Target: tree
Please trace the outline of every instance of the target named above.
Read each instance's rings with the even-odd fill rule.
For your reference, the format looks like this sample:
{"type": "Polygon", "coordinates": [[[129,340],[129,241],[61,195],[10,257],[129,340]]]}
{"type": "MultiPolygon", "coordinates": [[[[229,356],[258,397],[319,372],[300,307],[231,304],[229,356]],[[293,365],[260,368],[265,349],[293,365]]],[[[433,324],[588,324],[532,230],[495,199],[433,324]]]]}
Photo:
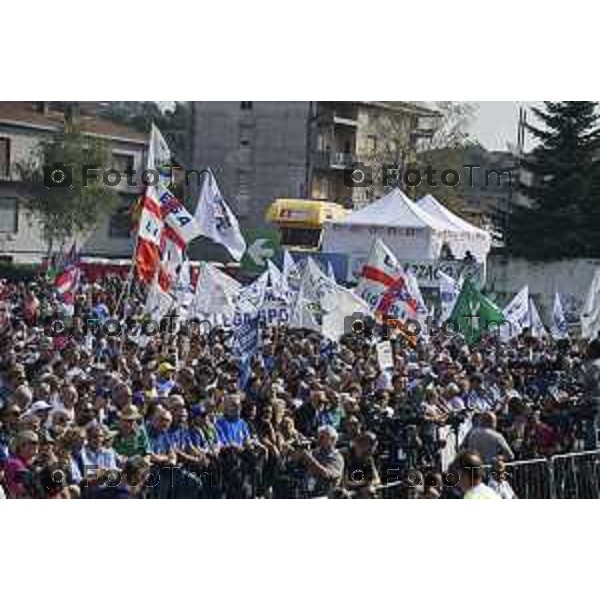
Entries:
{"type": "Polygon", "coordinates": [[[126,125],[145,133],[149,132],[153,122],[161,130],[174,154],[175,159],[182,167],[190,169],[192,141],[192,111],[190,102],[174,102],[173,105],[162,108],[155,102],[143,102],[121,101],[119,102],[109,102],[102,115],[112,121],[126,125]]]}
{"type": "MultiPolygon", "coordinates": [[[[27,161],[17,165],[24,191],[22,201],[31,218],[37,220],[41,228],[41,234],[47,245],[48,256],[57,248],[62,250],[67,242],[75,237],[87,234],[97,227],[99,221],[111,213],[118,204],[120,198],[114,188],[106,185],[100,180],[91,179],[83,186],[83,165],[93,165],[100,173],[111,168],[111,154],[109,148],[97,138],[82,133],[73,122],[67,121],[62,129],[40,144],[27,161]],[[63,165],[67,183],[72,176],[71,185],[54,187],[46,185],[49,176],[56,164],[63,165]]],[[[60,174],[56,173],[55,179],[59,179],[60,174]]]]}
{"type": "Polygon", "coordinates": [[[416,169],[422,176],[421,183],[417,186],[406,185],[402,180],[397,184],[410,198],[417,198],[430,193],[455,212],[463,212],[465,204],[461,197],[465,182],[462,177],[463,149],[473,143],[467,132],[467,128],[475,115],[478,105],[468,102],[435,102],[429,111],[409,118],[401,103],[389,103],[396,109],[386,111],[380,114],[373,126],[377,144],[368,152],[366,157],[372,167],[376,186],[379,183],[381,193],[387,191],[382,180],[377,181],[383,172],[386,165],[395,165],[401,173],[416,169]],[[441,173],[447,169],[455,170],[461,174],[461,183],[455,187],[446,186],[439,183],[441,173]],[[436,171],[435,179],[439,185],[430,187],[424,174],[428,164],[436,171]]]}
{"type": "Polygon", "coordinates": [[[564,102],[545,102],[545,109],[531,108],[543,126],[527,125],[527,129],[539,143],[530,154],[522,159],[521,167],[531,175],[531,184],[520,183],[520,191],[528,201],[526,206],[516,206],[511,216],[509,234],[509,248],[512,253],[534,259],[556,259],[570,257],[600,257],[600,188],[599,167],[600,133],[596,102],[564,102]]]}

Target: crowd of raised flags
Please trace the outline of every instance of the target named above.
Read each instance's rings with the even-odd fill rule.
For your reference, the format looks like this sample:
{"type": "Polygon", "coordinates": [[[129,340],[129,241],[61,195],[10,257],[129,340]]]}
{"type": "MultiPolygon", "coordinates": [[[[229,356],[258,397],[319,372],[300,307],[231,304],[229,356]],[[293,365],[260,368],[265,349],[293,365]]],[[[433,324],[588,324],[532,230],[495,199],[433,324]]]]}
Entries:
{"type": "MultiPolygon", "coordinates": [[[[437,314],[425,304],[415,276],[402,267],[398,259],[380,239],[375,239],[355,289],[349,289],[337,283],[331,262],[323,270],[310,256],[297,264],[289,252],[284,251],[281,269],[269,260],[266,271],[245,287],[210,263],[202,263],[195,289],[193,289],[187,250],[188,244],[198,236],[205,236],[224,246],[235,260],[240,261],[247,247],[237,220],[221,194],[214,174],[207,169],[200,191],[196,210],[192,215],[170,189],[171,150],[159,130],[153,124],[150,139],[147,168],[159,173],[158,184],[146,187],[137,212],[136,242],[132,262],[132,274],[147,285],[146,315],[157,322],[170,312],[175,312],[182,318],[200,318],[214,325],[241,329],[240,339],[258,339],[246,331],[250,327],[281,324],[317,332],[333,342],[349,331],[346,318],[357,313],[401,326],[409,321],[423,323],[429,318],[438,324],[452,320],[451,335],[460,332],[469,343],[477,342],[489,327],[497,328],[502,340],[509,341],[527,329],[533,337],[566,338],[569,334],[559,292],[555,294],[550,328],[546,329],[526,284],[502,310],[483,293],[472,280],[454,279],[444,272],[439,272],[439,308],[437,314]]],[[[56,292],[68,308],[80,278],[79,259],[74,245],[55,278],[56,292]]],[[[582,316],[582,337],[592,337],[600,327],[600,278],[594,277],[582,316]]],[[[253,351],[252,344],[239,342],[245,356],[253,351]]]]}

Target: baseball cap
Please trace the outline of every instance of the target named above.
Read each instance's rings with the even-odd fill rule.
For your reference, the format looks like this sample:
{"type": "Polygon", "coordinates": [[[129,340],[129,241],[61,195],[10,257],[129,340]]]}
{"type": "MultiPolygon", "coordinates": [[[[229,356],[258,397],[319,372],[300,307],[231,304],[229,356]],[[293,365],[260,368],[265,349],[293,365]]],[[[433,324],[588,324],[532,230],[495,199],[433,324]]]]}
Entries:
{"type": "Polygon", "coordinates": [[[174,366],[170,363],[165,361],[160,364],[158,368],[158,374],[163,375],[169,372],[172,372],[176,370],[174,366]]]}
{"type": "Polygon", "coordinates": [[[119,418],[123,420],[131,420],[136,421],[140,419],[141,415],[139,411],[134,405],[127,407],[119,413],[119,418]]]}

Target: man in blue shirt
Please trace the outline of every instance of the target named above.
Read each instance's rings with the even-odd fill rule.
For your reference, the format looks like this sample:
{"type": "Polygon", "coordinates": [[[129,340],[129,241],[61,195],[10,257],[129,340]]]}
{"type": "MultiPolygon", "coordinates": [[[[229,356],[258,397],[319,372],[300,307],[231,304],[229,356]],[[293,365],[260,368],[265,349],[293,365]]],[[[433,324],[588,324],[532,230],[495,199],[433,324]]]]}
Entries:
{"type": "Polygon", "coordinates": [[[239,395],[235,394],[231,394],[226,397],[224,405],[224,415],[216,420],[216,427],[221,439],[222,443],[227,446],[234,446],[242,448],[250,442],[251,437],[251,433],[247,423],[240,417],[241,407],[241,401],[239,395]]]}
{"type": "Polygon", "coordinates": [[[160,396],[168,396],[171,392],[176,383],[173,378],[176,368],[170,363],[165,361],[159,365],[158,371],[157,390],[160,396]]]}
{"type": "Polygon", "coordinates": [[[164,466],[171,466],[176,464],[177,460],[174,441],[170,432],[170,428],[172,424],[172,417],[169,411],[161,407],[156,410],[148,428],[149,448],[150,459],[153,464],[164,466]]]}

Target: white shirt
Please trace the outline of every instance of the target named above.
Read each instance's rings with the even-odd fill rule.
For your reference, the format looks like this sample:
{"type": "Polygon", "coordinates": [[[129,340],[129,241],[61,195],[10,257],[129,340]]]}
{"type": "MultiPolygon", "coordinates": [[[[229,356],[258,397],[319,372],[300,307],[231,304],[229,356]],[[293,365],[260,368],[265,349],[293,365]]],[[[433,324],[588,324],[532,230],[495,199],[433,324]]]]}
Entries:
{"type": "Polygon", "coordinates": [[[501,499],[516,499],[517,497],[509,482],[505,479],[498,481],[494,478],[490,478],[489,483],[489,487],[500,496],[501,499]]]}
{"type": "Polygon", "coordinates": [[[483,483],[481,483],[469,489],[464,495],[464,499],[501,499],[499,495],[492,489],[483,483]]]}

